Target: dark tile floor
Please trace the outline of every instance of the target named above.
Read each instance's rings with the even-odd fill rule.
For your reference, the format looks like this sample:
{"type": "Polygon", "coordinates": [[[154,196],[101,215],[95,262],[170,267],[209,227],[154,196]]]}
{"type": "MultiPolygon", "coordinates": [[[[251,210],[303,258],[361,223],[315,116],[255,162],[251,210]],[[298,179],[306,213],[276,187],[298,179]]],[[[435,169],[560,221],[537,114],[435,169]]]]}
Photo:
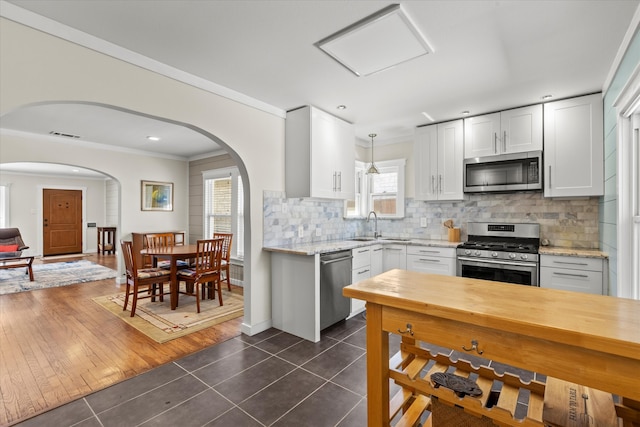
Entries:
{"type": "MultiPolygon", "coordinates": [[[[269,330],[252,337],[244,335],[213,346],[25,421],[18,426],[119,426],[229,426],[238,427],[269,426],[341,426],[366,426],[366,332],[364,316],[358,316],[326,329],[319,343],[312,343],[274,329],[269,330]]],[[[397,348],[400,338],[392,335],[390,348],[397,348]]]]}

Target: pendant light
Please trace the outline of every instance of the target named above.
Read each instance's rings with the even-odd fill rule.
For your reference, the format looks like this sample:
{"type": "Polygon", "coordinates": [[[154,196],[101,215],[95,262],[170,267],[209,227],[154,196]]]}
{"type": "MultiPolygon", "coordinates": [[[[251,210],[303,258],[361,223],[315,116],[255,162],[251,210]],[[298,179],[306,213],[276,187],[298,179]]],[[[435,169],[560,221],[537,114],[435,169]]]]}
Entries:
{"type": "Polygon", "coordinates": [[[379,174],[379,170],[377,168],[374,163],[374,143],[373,139],[378,135],[374,133],[368,134],[370,138],[371,136],[371,164],[366,173],[369,174],[379,174]]]}

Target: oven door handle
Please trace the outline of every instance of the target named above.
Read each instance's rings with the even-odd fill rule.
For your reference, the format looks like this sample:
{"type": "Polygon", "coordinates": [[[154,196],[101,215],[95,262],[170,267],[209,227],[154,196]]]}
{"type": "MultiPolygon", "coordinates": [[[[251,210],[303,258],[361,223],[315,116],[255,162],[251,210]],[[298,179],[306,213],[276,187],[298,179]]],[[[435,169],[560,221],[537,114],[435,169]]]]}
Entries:
{"type": "Polygon", "coordinates": [[[535,263],[519,262],[506,261],[500,260],[478,259],[473,258],[461,257],[460,256],[456,258],[460,261],[465,261],[479,263],[495,264],[502,265],[518,266],[529,267],[533,267],[537,265],[535,263]]]}

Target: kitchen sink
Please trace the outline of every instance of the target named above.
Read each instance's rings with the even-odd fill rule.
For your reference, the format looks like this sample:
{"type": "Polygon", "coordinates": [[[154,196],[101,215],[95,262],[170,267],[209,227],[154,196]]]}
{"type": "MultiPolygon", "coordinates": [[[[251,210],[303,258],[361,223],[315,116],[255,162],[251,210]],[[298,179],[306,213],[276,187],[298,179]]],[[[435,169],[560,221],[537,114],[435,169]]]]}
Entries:
{"type": "Polygon", "coordinates": [[[377,240],[376,238],[372,237],[354,237],[356,238],[352,238],[349,240],[356,241],[373,241],[377,240]]]}
{"type": "Polygon", "coordinates": [[[396,238],[392,237],[382,238],[382,237],[378,239],[380,240],[391,241],[395,241],[406,242],[412,240],[409,238],[396,238]]]}

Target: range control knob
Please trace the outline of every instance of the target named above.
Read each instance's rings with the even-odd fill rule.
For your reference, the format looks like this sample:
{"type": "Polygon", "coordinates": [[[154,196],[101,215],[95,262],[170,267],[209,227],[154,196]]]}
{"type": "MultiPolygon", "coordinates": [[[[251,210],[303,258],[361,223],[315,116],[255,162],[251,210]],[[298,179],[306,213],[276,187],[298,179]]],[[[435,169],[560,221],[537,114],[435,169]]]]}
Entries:
{"type": "Polygon", "coordinates": [[[471,254],[471,250],[469,249],[465,249],[464,251],[465,255],[469,256],[471,254]]]}
{"type": "Polygon", "coordinates": [[[510,259],[514,259],[516,258],[516,254],[514,253],[509,253],[509,255],[508,255],[510,259]]]}
{"type": "Polygon", "coordinates": [[[478,250],[475,250],[474,253],[475,256],[480,256],[481,254],[482,253],[478,250]]]}
{"type": "Polygon", "coordinates": [[[492,252],[491,255],[493,258],[497,258],[498,257],[498,253],[496,252],[492,252]]]}
{"type": "Polygon", "coordinates": [[[521,258],[522,260],[526,260],[528,259],[528,255],[526,254],[521,254],[521,258]]]}

